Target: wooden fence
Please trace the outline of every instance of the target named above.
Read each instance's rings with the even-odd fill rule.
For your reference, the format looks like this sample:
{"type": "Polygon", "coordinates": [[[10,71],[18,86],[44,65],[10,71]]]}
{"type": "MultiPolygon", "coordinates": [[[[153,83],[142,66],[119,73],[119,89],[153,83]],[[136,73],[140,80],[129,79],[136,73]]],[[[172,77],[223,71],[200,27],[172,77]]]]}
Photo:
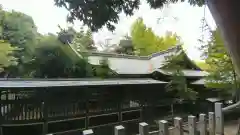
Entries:
{"type": "MultiPolygon", "coordinates": [[[[158,131],[149,131],[149,126],[147,123],[143,122],[139,123],[139,134],[137,135],[182,135],[186,134],[193,135],[224,135],[224,124],[223,111],[222,107],[223,107],[222,103],[215,103],[215,112],[210,112],[209,111],[208,116],[205,114],[199,114],[199,121],[197,121],[197,117],[192,115],[188,116],[188,120],[187,124],[184,124],[182,118],[178,117],[174,117],[174,125],[175,126],[171,127],[168,126],[168,122],[164,120],[160,120],[158,123],[159,127],[158,131]]],[[[114,135],[125,135],[125,127],[121,125],[119,125],[114,127],[114,135]]],[[[94,135],[94,131],[92,129],[88,129],[83,131],[83,135],[94,135]]]]}

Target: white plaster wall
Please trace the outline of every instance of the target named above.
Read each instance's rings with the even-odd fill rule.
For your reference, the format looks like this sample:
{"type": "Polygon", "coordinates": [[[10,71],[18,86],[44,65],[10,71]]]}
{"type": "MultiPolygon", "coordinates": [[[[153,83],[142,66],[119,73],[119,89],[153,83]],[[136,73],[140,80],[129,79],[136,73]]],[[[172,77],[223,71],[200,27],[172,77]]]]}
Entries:
{"type": "Polygon", "coordinates": [[[180,53],[181,52],[177,52],[173,51],[175,52],[171,52],[159,55],[160,56],[156,56],[150,59],[150,63],[152,64],[153,70],[156,69],[160,68],[165,64],[166,60],[166,58],[164,57],[169,56],[175,54],[176,54],[176,55],[180,53]]]}
{"type": "Polygon", "coordinates": [[[156,55],[150,59],[127,58],[114,56],[114,55],[107,57],[96,55],[89,55],[88,58],[89,63],[93,64],[94,65],[100,65],[101,60],[106,59],[108,60],[108,63],[111,69],[115,71],[120,74],[147,74],[151,73],[155,70],[162,67],[165,64],[166,60],[165,56],[176,55],[177,55],[182,52],[181,51],[175,52],[177,51],[169,51],[171,52],[163,53],[159,54],[158,56],[156,55]]]}
{"type": "Polygon", "coordinates": [[[125,58],[111,57],[93,56],[89,56],[88,59],[89,63],[93,64],[94,65],[99,65],[101,60],[105,58],[106,59],[108,60],[108,63],[111,69],[115,71],[120,74],[146,74],[151,72],[151,64],[149,60],[131,59],[125,58]]]}

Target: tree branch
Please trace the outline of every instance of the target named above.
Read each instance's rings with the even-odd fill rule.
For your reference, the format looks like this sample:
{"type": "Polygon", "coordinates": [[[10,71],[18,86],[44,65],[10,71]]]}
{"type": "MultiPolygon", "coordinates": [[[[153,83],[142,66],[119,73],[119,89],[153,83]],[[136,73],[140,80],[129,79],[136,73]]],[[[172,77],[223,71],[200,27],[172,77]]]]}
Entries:
{"type": "Polygon", "coordinates": [[[227,112],[232,111],[234,108],[234,110],[239,107],[240,107],[240,101],[236,102],[236,103],[223,108],[222,109],[224,113],[227,112]]]}

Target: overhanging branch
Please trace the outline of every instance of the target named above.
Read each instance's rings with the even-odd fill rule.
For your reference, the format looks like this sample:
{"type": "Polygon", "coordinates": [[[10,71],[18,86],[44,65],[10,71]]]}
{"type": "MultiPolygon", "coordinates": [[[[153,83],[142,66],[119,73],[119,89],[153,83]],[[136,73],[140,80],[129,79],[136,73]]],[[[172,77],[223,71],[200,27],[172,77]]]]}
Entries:
{"type": "Polygon", "coordinates": [[[224,109],[222,109],[224,113],[227,112],[232,111],[234,108],[234,110],[239,107],[240,107],[240,101],[236,102],[238,103],[233,104],[223,108],[224,109]]]}

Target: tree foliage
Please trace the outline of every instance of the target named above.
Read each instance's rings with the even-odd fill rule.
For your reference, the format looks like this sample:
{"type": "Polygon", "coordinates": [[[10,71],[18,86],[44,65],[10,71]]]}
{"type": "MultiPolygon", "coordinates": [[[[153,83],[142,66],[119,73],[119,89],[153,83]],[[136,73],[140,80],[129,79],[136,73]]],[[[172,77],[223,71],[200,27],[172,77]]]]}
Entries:
{"type": "Polygon", "coordinates": [[[0,39],[8,41],[9,43],[15,47],[21,48],[21,50],[17,52],[15,52],[15,56],[19,58],[20,61],[24,61],[28,59],[27,58],[31,57],[32,54],[37,41],[37,36],[38,34],[37,29],[32,18],[32,17],[29,16],[20,12],[13,11],[9,12],[2,10],[0,10],[0,39]]]}
{"type": "Polygon", "coordinates": [[[83,46],[87,50],[95,49],[92,37],[92,33],[89,30],[85,32],[83,31],[78,32],[71,27],[64,29],[60,27],[60,32],[56,35],[50,33],[46,35],[42,35],[37,32],[37,28],[34,23],[31,17],[27,15],[20,12],[12,11],[6,11],[0,8],[0,46],[1,44],[0,53],[0,68],[5,70],[1,74],[2,77],[26,77],[49,78],[87,77],[95,77],[99,76],[104,77],[109,77],[105,73],[109,73],[110,68],[105,65],[96,66],[88,63],[87,58],[83,57],[79,57],[72,47],[68,44],[72,43],[83,46]],[[99,70],[103,69],[106,72],[98,74],[99,70]],[[15,63],[19,64],[16,67],[15,63]]]}
{"type": "Polygon", "coordinates": [[[76,35],[76,31],[71,27],[66,28],[68,29],[64,29],[59,26],[58,26],[60,30],[61,31],[57,33],[58,35],[58,40],[62,42],[64,44],[68,44],[72,43],[72,42],[74,38],[75,33],[76,35]]]}
{"type": "Polygon", "coordinates": [[[1,71],[5,70],[3,69],[12,65],[17,65],[17,60],[13,55],[14,51],[15,51],[18,49],[13,47],[7,42],[2,40],[0,40],[0,71],[1,71]]]}
{"type": "Polygon", "coordinates": [[[32,17],[29,16],[23,13],[14,11],[6,11],[2,9],[0,9],[0,40],[2,40],[6,41],[11,44],[14,48],[18,48],[11,55],[19,59],[17,59],[18,66],[9,65],[11,66],[5,68],[4,73],[4,74],[8,74],[11,72],[14,76],[18,76],[17,74],[21,72],[22,72],[23,64],[28,61],[30,61],[34,53],[35,47],[38,41],[38,38],[37,40],[39,34],[32,18],[32,17]]]}
{"type": "Polygon", "coordinates": [[[162,68],[165,69],[175,70],[176,69],[186,69],[195,70],[199,70],[199,68],[194,61],[190,60],[183,49],[182,48],[178,50],[173,54],[169,56],[165,56],[166,61],[162,68]]]}
{"type": "Polygon", "coordinates": [[[206,78],[206,85],[207,87],[216,88],[220,88],[228,91],[225,92],[229,92],[230,89],[231,94],[233,91],[231,90],[237,90],[239,87],[239,82],[236,75],[232,61],[229,54],[226,49],[224,45],[224,42],[220,34],[219,28],[215,30],[211,30],[210,32],[211,36],[210,39],[207,44],[207,48],[205,50],[206,60],[205,60],[207,65],[210,67],[212,67],[205,70],[209,72],[209,74],[206,78]]]}
{"type": "Polygon", "coordinates": [[[173,71],[173,76],[171,77],[171,81],[168,83],[166,87],[167,91],[174,91],[176,93],[176,97],[180,99],[189,100],[194,100],[198,97],[197,96],[198,93],[188,86],[188,83],[186,78],[184,74],[181,70],[182,69],[177,69],[173,71]]]}
{"type": "Polygon", "coordinates": [[[160,51],[166,50],[178,44],[180,44],[180,41],[177,35],[170,32],[166,33],[166,35],[162,37],[155,35],[151,28],[147,28],[145,24],[144,23],[142,18],[139,18],[133,23],[131,33],[132,41],[134,48],[139,54],[140,55],[147,55],[160,51]]]}
{"type": "Polygon", "coordinates": [[[162,69],[171,71],[173,74],[171,77],[171,81],[167,84],[166,89],[169,91],[174,91],[176,94],[177,98],[188,100],[195,100],[197,97],[198,93],[188,86],[188,81],[186,77],[182,71],[186,69],[189,69],[196,68],[196,65],[188,58],[187,57],[184,51],[182,49],[180,50],[179,50],[174,54],[167,57],[166,58],[166,62],[162,68],[162,69]],[[181,51],[180,52],[180,53],[177,52],[181,51]]]}
{"type": "Polygon", "coordinates": [[[115,72],[112,72],[109,66],[108,60],[106,59],[102,59],[104,60],[100,61],[100,65],[94,68],[95,74],[97,76],[103,78],[108,78],[108,77],[116,75],[113,73],[115,72]]]}
{"type": "MultiPolygon", "coordinates": [[[[119,14],[123,12],[124,14],[129,15],[133,15],[135,9],[138,9],[140,5],[140,0],[109,0],[105,1],[95,0],[87,0],[83,1],[75,0],[55,0],[55,4],[59,7],[64,7],[68,10],[69,14],[67,18],[68,18],[68,21],[72,22],[77,19],[82,21],[84,25],[87,25],[92,31],[96,31],[104,26],[105,26],[110,30],[114,30],[115,28],[114,24],[116,24],[119,20],[119,14]]],[[[179,1],[183,2],[186,0],[146,0],[149,4],[151,8],[155,8],[154,9],[163,7],[164,4],[171,3],[175,3],[179,1]]],[[[188,0],[188,2],[192,5],[196,5],[201,6],[204,4],[204,0],[188,0]]]]}
{"type": "Polygon", "coordinates": [[[34,60],[33,61],[26,64],[26,65],[29,69],[29,67],[33,68],[27,71],[31,71],[30,75],[31,77],[44,78],[69,78],[80,77],[78,78],[91,76],[91,72],[90,74],[87,69],[88,63],[85,59],[79,59],[77,63],[71,60],[71,59],[64,51],[60,46],[53,46],[47,47],[42,46],[42,47],[37,48],[34,60]]]}
{"type": "Polygon", "coordinates": [[[204,61],[195,61],[196,65],[202,70],[205,71],[209,70],[210,66],[204,61]]]}
{"type": "Polygon", "coordinates": [[[59,40],[58,36],[53,34],[47,34],[49,35],[45,35],[41,38],[35,51],[34,58],[29,62],[24,65],[25,72],[24,74],[29,77],[44,78],[74,78],[95,77],[108,77],[107,75],[109,71],[110,70],[106,64],[105,64],[98,66],[94,66],[88,63],[87,58],[84,57],[75,59],[76,56],[73,53],[69,45],[65,45],[60,41],[59,40]],[[105,72],[100,72],[103,71],[105,72]]]}
{"type": "Polygon", "coordinates": [[[75,50],[80,51],[96,51],[97,49],[94,45],[93,37],[92,36],[92,32],[89,30],[88,29],[85,33],[83,29],[81,29],[80,32],[76,32],[74,36],[73,40],[71,44],[75,50]]]}
{"type": "Polygon", "coordinates": [[[135,52],[134,47],[132,42],[132,38],[129,36],[127,35],[123,38],[125,39],[120,40],[119,44],[116,48],[115,46],[114,52],[120,54],[135,55],[135,52]]]}

